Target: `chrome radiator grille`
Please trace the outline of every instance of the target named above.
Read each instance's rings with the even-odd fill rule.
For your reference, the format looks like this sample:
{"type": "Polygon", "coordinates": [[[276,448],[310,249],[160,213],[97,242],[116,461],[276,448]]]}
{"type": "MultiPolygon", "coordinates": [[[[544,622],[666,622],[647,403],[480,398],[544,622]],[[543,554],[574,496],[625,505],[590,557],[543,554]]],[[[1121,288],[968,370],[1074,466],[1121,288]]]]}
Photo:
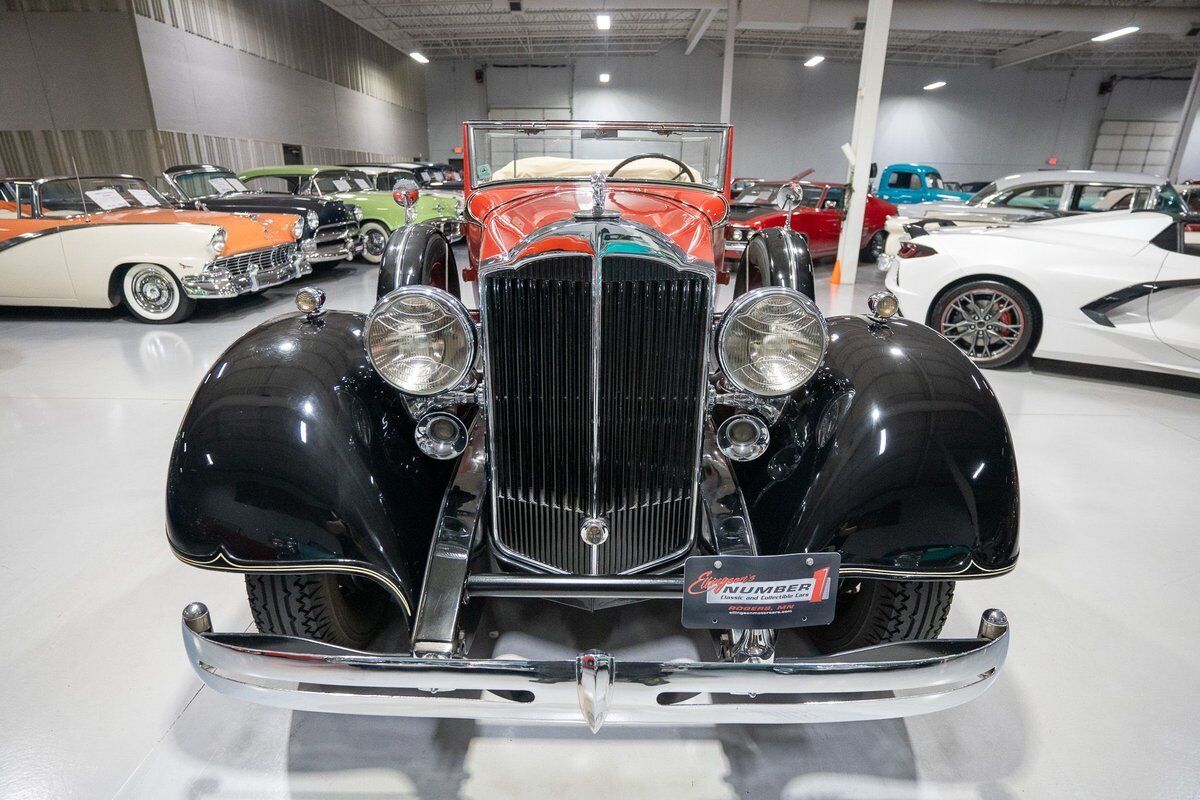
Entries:
{"type": "Polygon", "coordinates": [[[259,250],[251,251],[228,257],[215,260],[210,266],[211,270],[227,269],[232,277],[244,277],[252,271],[277,269],[289,265],[294,257],[296,245],[289,243],[259,250]]]}
{"type": "Polygon", "coordinates": [[[510,554],[549,569],[582,574],[613,574],[641,569],[688,549],[693,538],[698,439],[710,319],[711,280],[701,274],[678,270],[660,262],[633,257],[606,258],[601,273],[599,310],[593,307],[593,259],[589,256],[560,256],[535,261],[483,277],[483,319],[488,347],[496,539],[510,554]],[[581,521],[596,514],[609,525],[609,540],[594,549],[580,537],[581,521]]]}

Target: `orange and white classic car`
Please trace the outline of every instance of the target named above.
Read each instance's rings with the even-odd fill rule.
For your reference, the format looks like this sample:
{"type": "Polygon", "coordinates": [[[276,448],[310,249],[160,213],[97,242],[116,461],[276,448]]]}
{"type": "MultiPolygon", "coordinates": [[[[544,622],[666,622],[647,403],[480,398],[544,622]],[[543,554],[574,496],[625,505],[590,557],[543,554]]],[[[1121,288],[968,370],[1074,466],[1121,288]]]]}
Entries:
{"type": "Polygon", "coordinates": [[[0,180],[0,305],[111,308],[122,302],[137,321],[172,324],[191,316],[199,299],[235,297],[285,282],[312,271],[295,243],[303,231],[303,219],[291,214],[242,214],[176,210],[141,177],[113,176],[0,180]]]}

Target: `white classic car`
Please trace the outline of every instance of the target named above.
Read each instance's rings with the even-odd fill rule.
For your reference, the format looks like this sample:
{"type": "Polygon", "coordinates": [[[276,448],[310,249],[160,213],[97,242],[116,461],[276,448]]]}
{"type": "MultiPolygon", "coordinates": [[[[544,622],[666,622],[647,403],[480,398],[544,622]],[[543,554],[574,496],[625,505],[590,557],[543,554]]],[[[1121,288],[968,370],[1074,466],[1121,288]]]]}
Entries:
{"type": "Polygon", "coordinates": [[[899,205],[899,214],[888,219],[885,228],[888,234],[884,254],[895,255],[902,243],[921,231],[939,228],[1031,222],[1058,216],[1119,210],[1159,210],[1171,213],[1185,213],[1184,202],[1174,188],[1161,177],[1147,174],[1088,170],[1046,170],[1006,176],[988,184],[963,203],[952,204],[936,203],[899,205]]]}
{"type": "Polygon", "coordinates": [[[981,367],[1002,366],[1027,355],[1200,377],[1200,246],[1189,243],[1185,235],[1200,219],[1151,211],[1134,211],[1082,215],[1000,228],[947,228],[912,238],[889,263],[885,285],[897,296],[903,316],[926,323],[944,335],[981,367]]]}
{"type": "Polygon", "coordinates": [[[0,180],[0,305],[110,308],[122,302],[138,321],[170,324],[190,317],[198,299],[230,297],[255,292],[312,271],[295,244],[305,222],[291,214],[240,214],[176,210],[141,177],[113,176],[0,180]]]}

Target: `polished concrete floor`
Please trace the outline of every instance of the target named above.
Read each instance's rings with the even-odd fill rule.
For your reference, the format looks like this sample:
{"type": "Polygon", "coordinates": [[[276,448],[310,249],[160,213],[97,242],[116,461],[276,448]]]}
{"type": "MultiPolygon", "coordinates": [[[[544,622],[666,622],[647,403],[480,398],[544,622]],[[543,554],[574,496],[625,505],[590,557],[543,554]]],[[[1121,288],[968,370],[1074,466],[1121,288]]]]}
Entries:
{"type": "MultiPolygon", "coordinates": [[[[1017,444],[1023,489],[1022,563],[1008,577],[960,585],[946,633],[969,636],[983,607],[1001,606],[1012,619],[1013,640],[1007,668],[992,690],[972,705],[905,721],[785,727],[724,726],[670,731],[608,728],[595,737],[576,729],[314,715],[241,705],[202,687],[184,663],[178,629],[179,611],[190,600],[205,600],[220,628],[243,629],[251,622],[239,577],[187,568],[169,554],[163,537],[163,492],[169,447],[196,381],[227,345],[254,323],[292,309],[290,287],[245,300],[202,306],[194,320],[170,328],[138,325],[118,311],[0,310],[0,580],[0,798],[528,798],[578,796],[677,798],[1200,798],[1200,612],[1193,569],[1199,561],[1200,392],[1140,385],[1111,374],[1067,374],[1044,365],[987,374],[1003,402],[1017,444]]],[[[321,274],[331,307],[369,308],[376,276],[365,264],[321,274]]],[[[686,644],[658,629],[663,615],[622,616],[621,639],[630,648],[641,633],[663,637],[636,647],[670,657],[686,644]]],[[[819,287],[824,308],[859,311],[880,277],[865,266],[855,287],[819,287]]],[[[562,611],[548,609],[542,637],[516,639],[503,646],[529,656],[556,651],[547,631],[565,623],[562,611]]]]}

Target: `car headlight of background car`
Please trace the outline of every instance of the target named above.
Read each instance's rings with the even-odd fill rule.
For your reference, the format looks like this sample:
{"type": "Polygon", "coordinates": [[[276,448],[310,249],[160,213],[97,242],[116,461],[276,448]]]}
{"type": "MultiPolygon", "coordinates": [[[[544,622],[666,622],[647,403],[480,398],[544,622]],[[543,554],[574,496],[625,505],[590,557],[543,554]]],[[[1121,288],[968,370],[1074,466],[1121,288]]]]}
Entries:
{"type": "Polygon", "coordinates": [[[759,396],[780,396],[788,394],[806,383],[823,364],[828,342],[828,332],[825,320],[813,301],[793,289],[770,287],[753,290],[734,300],[724,314],[717,330],[717,358],[726,379],[739,389],[759,396]]]}
{"type": "Polygon", "coordinates": [[[293,238],[299,240],[304,237],[305,227],[305,218],[297,216],[292,227],[293,238]]]}
{"type": "Polygon", "coordinates": [[[213,235],[208,244],[209,251],[214,257],[218,256],[224,251],[227,241],[227,230],[221,226],[213,235]]]}
{"type": "Polygon", "coordinates": [[[453,388],[466,378],[472,366],[475,352],[475,329],[467,311],[460,301],[442,290],[425,286],[409,286],[396,290],[383,298],[368,317],[364,338],[369,360],[382,377],[390,384],[406,394],[421,396],[435,395],[453,388]]]}
{"type": "Polygon", "coordinates": [[[315,210],[308,210],[305,215],[305,220],[309,229],[315,232],[319,226],[319,216],[315,210]]]}
{"type": "Polygon", "coordinates": [[[361,222],[363,218],[363,213],[360,207],[356,205],[350,204],[348,206],[357,222],[361,222]]]}
{"type": "Polygon", "coordinates": [[[735,241],[741,241],[748,238],[750,231],[743,228],[733,227],[735,228],[731,228],[731,233],[730,238],[735,241]]]}

